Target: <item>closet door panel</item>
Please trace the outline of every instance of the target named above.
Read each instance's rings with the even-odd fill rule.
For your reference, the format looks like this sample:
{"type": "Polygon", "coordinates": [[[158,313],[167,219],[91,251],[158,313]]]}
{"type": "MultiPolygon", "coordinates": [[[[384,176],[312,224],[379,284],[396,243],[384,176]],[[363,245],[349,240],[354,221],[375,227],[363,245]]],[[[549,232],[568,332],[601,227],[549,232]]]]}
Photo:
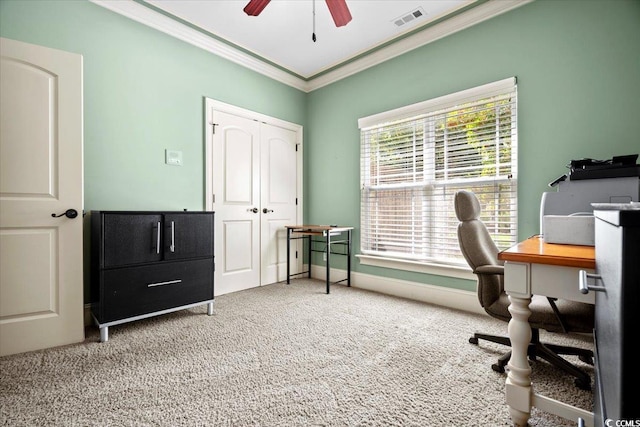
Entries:
{"type": "Polygon", "coordinates": [[[215,245],[217,249],[216,260],[216,291],[218,295],[255,287],[260,285],[260,174],[260,131],[259,122],[249,119],[221,112],[215,112],[213,120],[217,127],[212,139],[212,175],[214,202],[211,208],[216,214],[215,245]]]}
{"type": "Polygon", "coordinates": [[[261,286],[281,281],[286,279],[286,231],[285,226],[297,224],[297,207],[296,203],[297,195],[297,136],[295,132],[275,126],[265,124],[261,126],[261,196],[262,215],[261,222],[261,286]]]}

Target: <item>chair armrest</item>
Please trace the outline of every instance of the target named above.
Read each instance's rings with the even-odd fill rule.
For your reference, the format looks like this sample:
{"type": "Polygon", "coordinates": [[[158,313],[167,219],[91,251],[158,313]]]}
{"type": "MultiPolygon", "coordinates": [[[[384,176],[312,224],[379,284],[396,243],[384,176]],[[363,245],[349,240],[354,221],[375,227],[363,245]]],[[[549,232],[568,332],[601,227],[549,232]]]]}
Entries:
{"type": "Polygon", "coordinates": [[[485,265],[481,266],[477,266],[475,270],[473,270],[473,273],[478,274],[493,274],[504,275],[504,266],[500,265],[485,265]]]}

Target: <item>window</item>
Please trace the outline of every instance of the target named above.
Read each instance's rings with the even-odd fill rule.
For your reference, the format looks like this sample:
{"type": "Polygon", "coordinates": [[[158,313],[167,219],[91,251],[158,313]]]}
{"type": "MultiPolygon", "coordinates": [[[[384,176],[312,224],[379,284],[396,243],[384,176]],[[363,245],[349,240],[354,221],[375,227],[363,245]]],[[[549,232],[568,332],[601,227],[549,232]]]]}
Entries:
{"type": "Polygon", "coordinates": [[[431,264],[466,265],[459,248],[457,237],[457,219],[454,211],[453,196],[458,189],[472,190],[478,197],[482,207],[482,218],[499,248],[505,248],[515,244],[517,235],[517,94],[515,77],[365,118],[359,120],[361,134],[361,254],[431,264]]]}

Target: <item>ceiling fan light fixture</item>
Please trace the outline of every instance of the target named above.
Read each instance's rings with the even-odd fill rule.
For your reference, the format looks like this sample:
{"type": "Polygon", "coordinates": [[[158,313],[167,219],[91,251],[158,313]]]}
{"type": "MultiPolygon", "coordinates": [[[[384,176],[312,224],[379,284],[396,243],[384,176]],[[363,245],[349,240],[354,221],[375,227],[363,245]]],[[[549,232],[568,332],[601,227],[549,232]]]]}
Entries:
{"type": "Polygon", "coordinates": [[[268,4],[269,4],[270,0],[252,0],[244,7],[243,11],[248,15],[251,16],[258,16],[268,4]]]}
{"type": "Polygon", "coordinates": [[[346,4],[346,0],[325,0],[335,24],[338,27],[347,25],[352,19],[350,12],[346,4]]]}

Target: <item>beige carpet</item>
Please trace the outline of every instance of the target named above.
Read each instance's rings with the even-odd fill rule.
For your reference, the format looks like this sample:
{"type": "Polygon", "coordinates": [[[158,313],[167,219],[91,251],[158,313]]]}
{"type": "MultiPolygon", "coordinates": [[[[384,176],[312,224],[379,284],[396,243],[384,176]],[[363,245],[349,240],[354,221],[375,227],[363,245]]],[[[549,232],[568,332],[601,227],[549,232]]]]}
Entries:
{"type": "MultiPolygon", "coordinates": [[[[506,348],[482,341],[478,347],[467,342],[473,331],[506,334],[506,324],[489,318],[334,284],[331,295],[325,295],[323,281],[299,279],[288,285],[282,283],[217,297],[214,317],[207,316],[205,306],[111,328],[109,342],[100,344],[97,328],[88,328],[85,343],[0,358],[0,422],[6,426],[431,426],[510,426],[504,399],[505,374],[495,373],[490,366],[506,348]]],[[[575,388],[572,379],[540,360],[532,363],[536,390],[586,409],[592,408],[593,393],[575,388]]],[[[534,409],[531,426],[555,427],[577,425],[534,409]]],[[[591,347],[588,338],[542,337],[591,347]]],[[[593,375],[593,368],[571,358],[593,375]]]]}

